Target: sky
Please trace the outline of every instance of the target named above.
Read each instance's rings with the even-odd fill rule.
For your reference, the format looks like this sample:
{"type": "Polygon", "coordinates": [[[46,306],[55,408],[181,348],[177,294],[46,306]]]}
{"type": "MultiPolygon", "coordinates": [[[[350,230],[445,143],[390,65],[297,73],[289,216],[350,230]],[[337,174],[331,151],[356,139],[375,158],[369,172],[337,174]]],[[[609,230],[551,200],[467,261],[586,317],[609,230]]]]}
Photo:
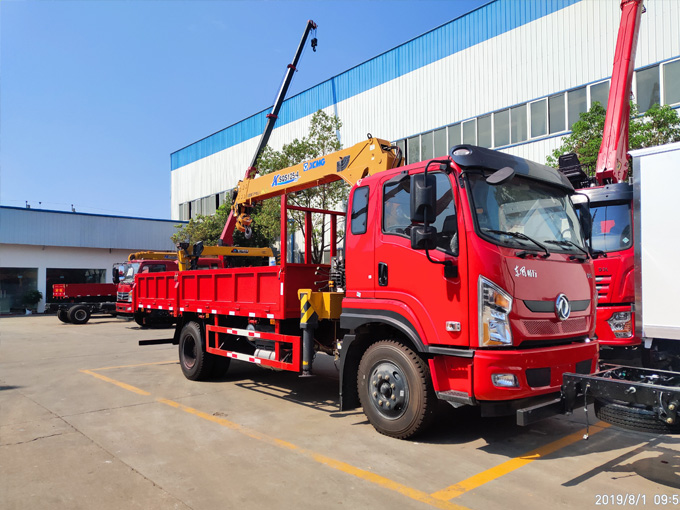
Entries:
{"type": "Polygon", "coordinates": [[[490,0],[239,1],[233,0],[188,1],[174,0],[0,0],[0,205],[56,210],[98,214],[170,219],[170,154],[213,133],[272,106],[284,76],[310,18],[317,23],[318,52],[306,48],[287,97],[292,96],[483,5],[490,0]]]}

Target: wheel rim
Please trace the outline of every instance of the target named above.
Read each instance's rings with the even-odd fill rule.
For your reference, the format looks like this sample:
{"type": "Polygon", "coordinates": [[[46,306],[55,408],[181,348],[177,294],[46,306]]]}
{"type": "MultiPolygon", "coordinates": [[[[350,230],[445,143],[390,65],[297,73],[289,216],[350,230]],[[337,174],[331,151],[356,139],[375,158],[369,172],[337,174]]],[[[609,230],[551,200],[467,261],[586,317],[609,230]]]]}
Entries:
{"type": "Polygon", "coordinates": [[[391,362],[384,361],[375,365],[372,370],[370,376],[369,396],[371,404],[386,419],[397,419],[405,413],[408,406],[409,398],[409,390],[407,381],[405,376],[397,365],[391,362]]]}
{"type": "Polygon", "coordinates": [[[87,314],[85,310],[79,309],[80,310],[76,310],[74,315],[76,320],[79,321],[84,321],[87,316],[87,314]]]}
{"type": "Polygon", "coordinates": [[[196,347],[196,343],[193,337],[189,336],[184,339],[183,345],[183,362],[186,368],[191,369],[195,365],[196,361],[197,354],[196,347]]]}

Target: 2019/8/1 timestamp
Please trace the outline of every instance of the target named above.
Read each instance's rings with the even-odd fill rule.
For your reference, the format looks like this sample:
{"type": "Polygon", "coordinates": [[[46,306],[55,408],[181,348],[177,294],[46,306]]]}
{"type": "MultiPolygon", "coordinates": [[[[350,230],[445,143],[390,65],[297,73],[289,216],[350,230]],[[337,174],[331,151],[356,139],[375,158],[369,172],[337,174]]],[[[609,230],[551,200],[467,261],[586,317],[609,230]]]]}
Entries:
{"type": "Polygon", "coordinates": [[[644,494],[636,493],[630,493],[626,494],[606,494],[596,495],[595,500],[596,506],[614,506],[619,507],[628,506],[632,507],[646,504],[648,498],[652,501],[655,506],[663,507],[680,506],[680,494],[656,494],[650,497],[644,494]]]}

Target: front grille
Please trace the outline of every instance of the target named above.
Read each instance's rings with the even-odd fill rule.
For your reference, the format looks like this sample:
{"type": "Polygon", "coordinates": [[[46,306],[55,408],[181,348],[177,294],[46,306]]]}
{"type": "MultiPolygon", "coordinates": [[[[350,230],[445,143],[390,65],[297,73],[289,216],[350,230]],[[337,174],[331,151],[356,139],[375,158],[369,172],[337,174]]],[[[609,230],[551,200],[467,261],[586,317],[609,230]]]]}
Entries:
{"type": "Polygon", "coordinates": [[[562,321],[538,320],[522,320],[521,323],[528,334],[534,336],[553,336],[571,334],[576,334],[585,332],[587,325],[587,319],[583,316],[562,321]]]}
{"type": "Polygon", "coordinates": [[[117,295],[117,301],[128,301],[129,297],[129,293],[127,292],[118,292],[117,295]]]}

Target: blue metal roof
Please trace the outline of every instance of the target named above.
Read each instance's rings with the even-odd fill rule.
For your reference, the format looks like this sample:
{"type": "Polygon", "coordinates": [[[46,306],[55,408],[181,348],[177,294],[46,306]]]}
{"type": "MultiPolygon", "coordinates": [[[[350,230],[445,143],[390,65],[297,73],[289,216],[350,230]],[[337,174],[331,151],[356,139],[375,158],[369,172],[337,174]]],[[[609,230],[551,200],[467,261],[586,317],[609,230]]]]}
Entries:
{"type": "MultiPolygon", "coordinates": [[[[432,63],[583,0],[496,0],[449,22],[292,97],[283,102],[276,125],[281,126],[312,114],[317,111],[354,96],[432,63]]],[[[270,107],[171,154],[171,171],[259,135],[264,131],[270,107]]]]}

